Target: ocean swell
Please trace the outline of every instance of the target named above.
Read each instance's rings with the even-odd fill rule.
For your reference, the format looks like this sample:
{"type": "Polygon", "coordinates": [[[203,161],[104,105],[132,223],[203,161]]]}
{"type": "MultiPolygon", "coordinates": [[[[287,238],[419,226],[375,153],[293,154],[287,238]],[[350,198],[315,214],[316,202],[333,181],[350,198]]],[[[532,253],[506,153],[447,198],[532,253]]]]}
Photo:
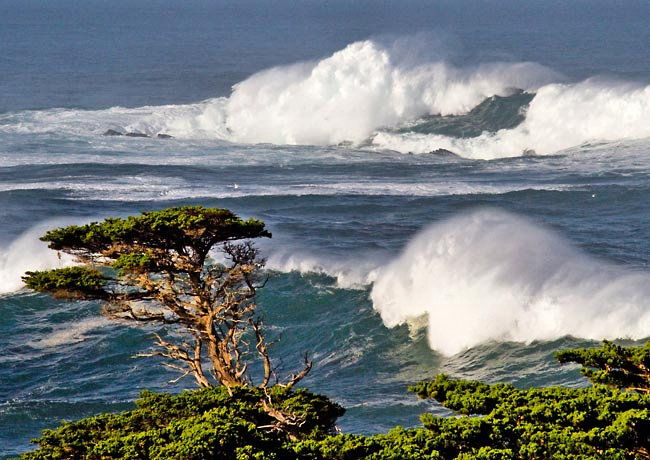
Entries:
{"type": "Polygon", "coordinates": [[[257,73],[235,85],[229,97],[211,99],[194,104],[143,107],[130,109],[118,107],[97,111],[57,109],[6,114],[0,117],[0,131],[23,132],[55,132],[79,134],[91,132],[96,135],[110,129],[120,132],[136,132],[153,136],[162,133],[185,139],[211,138],[243,143],[263,143],[317,145],[334,145],[342,142],[363,143],[380,128],[397,126],[429,114],[454,115],[466,113],[490,96],[510,94],[514,87],[532,91],[559,78],[558,74],[538,64],[528,62],[514,63],[488,63],[464,67],[455,66],[443,59],[415,63],[403,54],[409,52],[402,47],[367,40],[353,43],[321,60],[273,68],[257,73]]]}
{"type": "Polygon", "coordinates": [[[529,343],[536,340],[550,340],[569,335],[587,339],[644,338],[650,335],[650,274],[600,261],[574,248],[552,231],[532,221],[500,210],[482,209],[455,217],[427,228],[410,242],[399,257],[377,271],[371,294],[373,304],[387,327],[413,322],[425,316],[430,347],[448,356],[487,341],[515,341],[529,343]]]}
{"type": "Polygon", "coordinates": [[[542,155],[552,154],[576,146],[595,141],[616,141],[626,139],[640,139],[650,137],[650,124],[646,123],[650,116],[650,86],[596,79],[590,79],[576,84],[549,84],[539,88],[526,111],[524,121],[515,128],[483,133],[474,138],[462,138],[433,134],[379,132],[374,136],[373,143],[376,147],[405,152],[424,153],[439,149],[447,149],[467,158],[488,159],[511,157],[534,153],[542,155]]]}
{"type": "Polygon", "coordinates": [[[234,85],[231,96],[210,99],[192,104],[97,110],[53,109],[0,114],[0,133],[51,133],[98,136],[110,129],[122,133],[139,133],[154,137],[158,134],[166,134],[182,140],[209,139],[246,144],[265,143],[284,145],[337,145],[345,142],[360,147],[409,153],[426,153],[442,149],[473,159],[492,159],[532,154],[547,155],[594,141],[615,141],[650,138],[650,86],[600,78],[568,83],[556,72],[532,62],[507,63],[498,62],[459,67],[442,58],[413,60],[404,57],[404,47],[367,40],[353,43],[323,59],[263,70],[234,85]],[[483,112],[476,114],[470,111],[489,98],[517,95],[516,89],[527,91],[520,113],[499,113],[483,112]],[[447,117],[451,121],[438,123],[448,131],[424,131],[420,122],[430,116],[447,117]],[[448,128],[460,120],[472,129],[455,136],[448,128]],[[453,119],[461,114],[468,119],[453,119]]]}

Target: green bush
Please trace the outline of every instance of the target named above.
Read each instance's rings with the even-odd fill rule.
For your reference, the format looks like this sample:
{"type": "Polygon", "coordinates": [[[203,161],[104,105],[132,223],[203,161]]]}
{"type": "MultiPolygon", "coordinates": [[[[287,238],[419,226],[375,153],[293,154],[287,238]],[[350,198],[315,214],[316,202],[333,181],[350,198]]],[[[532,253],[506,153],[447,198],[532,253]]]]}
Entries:
{"type": "Polygon", "coordinates": [[[106,280],[102,273],[95,269],[87,267],[76,266],[45,271],[28,271],[23,279],[27,288],[41,292],[47,291],[53,293],[55,297],[80,299],[87,298],[102,298],[104,295],[102,290],[106,284],[106,280]]]}
{"type": "Polygon", "coordinates": [[[173,459],[233,459],[238,458],[283,459],[295,456],[290,443],[303,437],[318,441],[333,432],[335,420],[345,412],[342,408],[325,397],[312,394],[302,389],[291,390],[279,385],[265,390],[253,387],[232,387],[230,395],[226,387],[214,387],[172,396],[144,391],[136,404],[136,409],[119,414],[105,414],[73,422],[66,422],[56,430],[46,430],[38,441],[39,449],[23,455],[22,459],[173,459]],[[297,424],[284,426],[268,414],[264,404],[292,416],[297,424]]]}
{"type": "MultiPolygon", "coordinates": [[[[398,427],[385,434],[367,436],[335,433],[335,421],[345,410],[324,396],[315,395],[305,390],[276,386],[264,389],[255,387],[210,388],[174,395],[143,392],[134,410],[118,414],[106,414],[65,424],[54,430],[46,430],[38,441],[39,449],[23,455],[23,459],[185,459],[329,460],[536,459],[650,459],[650,394],[645,391],[622,390],[616,385],[596,385],[586,388],[570,388],[558,387],[519,389],[507,384],[490,385],[475,381],[452,379],[444,374],[431,381],[420,382],[409,389],[422,398],[429,398],[460,415],[453,417],[442,417],[427,413],[420,416],[423,427],[408,429],[398,427]]],[[[604,347],[575,355],[579,360],[586,354],[611,353],[611,344],[605,343],[604,347]]],[[[626,356],[637,356],[641,348],[618,350],[626,356]]]]}

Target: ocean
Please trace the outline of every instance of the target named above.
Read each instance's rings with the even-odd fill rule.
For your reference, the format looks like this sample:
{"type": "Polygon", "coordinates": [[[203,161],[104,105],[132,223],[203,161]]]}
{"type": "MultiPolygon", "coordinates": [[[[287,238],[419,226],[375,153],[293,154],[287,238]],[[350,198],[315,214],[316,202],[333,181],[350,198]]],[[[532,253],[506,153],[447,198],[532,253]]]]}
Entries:
{"type": "Polygon", "coordinates": [[[639,344],[650,336],[650,7],[649,1],[406,1],[386,0],[278,1],[62,0],[2,0],[0,8],[0,455],[13,456],[33,448],[28,441],[62,421],[131,408],[141,389],[177,392],[194,386],[190,379],[169,384],[178,375],[154,362],[132,356],[150,348],[152,331],[107,321],[94,302],[67,303],[25,290],[20,278],[25,271],[68,265],[38,239],[49,228],[188,204],[229,208],[241,216],[263,219],[274,237],[259,243],[270,279],[257,300],[271,336],[281,339],[273,348],[283,374],[299,366],[302,354],[309,351],[315,366],[303,386],[326,394],[348,408],[339,425],[345,432],[370,433],[418,425],[420,412],[447,412],[406,392],[409,384],[444,372],[457,377],[512,383],[520,387],[587,384],[575,366],[558,366],[552,354],[561,348],[594,345],[604,338],[639,344]],[[149,137],[104,136],[108,130],[149,137]]]}

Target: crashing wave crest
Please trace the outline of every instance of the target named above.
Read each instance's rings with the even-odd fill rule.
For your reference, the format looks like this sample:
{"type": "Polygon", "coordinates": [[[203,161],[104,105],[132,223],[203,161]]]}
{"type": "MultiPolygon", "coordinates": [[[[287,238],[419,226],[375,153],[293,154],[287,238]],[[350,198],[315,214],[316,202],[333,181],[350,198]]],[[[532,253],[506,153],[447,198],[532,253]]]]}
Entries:
{"type": "Polygon", "coordinates": [[[403,47],[383,45],[375,41],[367,40],[353,43],[322,60],[272,68],[255,74],[234,86],[231,96],[211,99],[193,104],[110,109],[93,111],[53,109],[5,114],[0,116],[0,132],[57,132],[81,135],[100,134],[109,129],[153,135],[164,133],[183,139],[218,139],[231,142],[320,145],[334,145],[345,142],[377,149],[387,149],[407,153],[423,153],[444,149],[468,158],[487,159],[518,156],[525,153],[550,154],[593,141],[613,141],[650,137],[650,86],[594,78],[576,83],[562,83],[562,77],[549,69],[534,63],[491,63],[465,67],[455,66],[443,59],[415,63],[402,57],[403,47]],[[469,138],[405,129],[419,118],[431,115],[450,116],[467,114],[488,97],[511,95],[513,87],[535,93],[521,124],[494,131],[488,130],[469,138]]]}
{"type": "Polygon", "coordinates": [[[626,338],[641,339],[650,335],[650,274],[599,261],[574,248],[553,232],[531,221],[500,210],[484,209],[460,215],[429,227],[411,241],[400,256],[379,270],[371,292],[372,303],[387,326],[392,327],[425,316],[430,347],[449,356],[486,341],[516,341],[529,343],[536,340],[550,340],[569,335],[587,339],[626,338]]]}

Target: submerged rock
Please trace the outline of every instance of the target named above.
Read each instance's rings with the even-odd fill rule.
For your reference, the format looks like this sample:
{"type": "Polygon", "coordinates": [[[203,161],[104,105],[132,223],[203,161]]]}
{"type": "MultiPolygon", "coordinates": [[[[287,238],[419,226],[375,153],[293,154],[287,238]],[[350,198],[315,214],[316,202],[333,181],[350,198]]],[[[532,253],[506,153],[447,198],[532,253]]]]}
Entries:
{"type": "Polygon", "coordinates": [[[122,136],[123,134],[123,133],[112,129],[108,129],[107,131],[102,134],[105,136],[122,136]]]}
{"type": "MultiPolygon", "coordinates": [[[[124,133],[113,129],[109,129],[102,134],[105,136],[124,136],[128,137],[147,138],[152,137],[148,134],[139,132],[128,132],[124,133]]],[[[162,133],[158,133],[156,137],[160,139],[171,139],[174,137],[171,135],[162,133]]]]}
{"type": "Polygon", "coordinates": [[[436,149],[428,153],[435,155],[449,157],[458,157],[458,154],[455,153],[446,149],[440,148],[436,149]]]}

